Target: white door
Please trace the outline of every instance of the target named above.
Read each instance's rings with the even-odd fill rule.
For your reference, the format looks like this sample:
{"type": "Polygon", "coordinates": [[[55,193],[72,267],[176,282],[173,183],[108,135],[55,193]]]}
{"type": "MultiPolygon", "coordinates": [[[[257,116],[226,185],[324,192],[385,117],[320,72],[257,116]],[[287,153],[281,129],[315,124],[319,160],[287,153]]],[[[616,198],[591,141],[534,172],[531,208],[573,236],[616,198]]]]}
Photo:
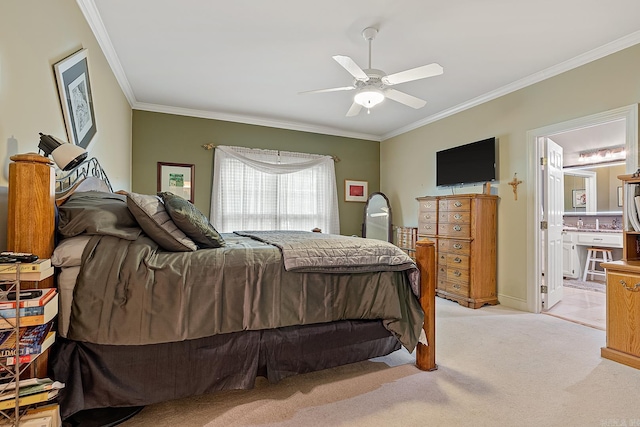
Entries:
{"type": "Polygon", "coordinates": [[[543,183],[544,187],[543,206],[543,219],[546,223],[546,227],[542,227],[542,236],[544,256],[543,261],[544,281],[547,287],[547,292],[542,309],[548,310],[561,300],[563,295],[563,236],[564,190],[563,167],[563,148],[548,138],[540,138],[540,142],[544,145],[544,151],[546,160],[543,170],[543,183]]]}

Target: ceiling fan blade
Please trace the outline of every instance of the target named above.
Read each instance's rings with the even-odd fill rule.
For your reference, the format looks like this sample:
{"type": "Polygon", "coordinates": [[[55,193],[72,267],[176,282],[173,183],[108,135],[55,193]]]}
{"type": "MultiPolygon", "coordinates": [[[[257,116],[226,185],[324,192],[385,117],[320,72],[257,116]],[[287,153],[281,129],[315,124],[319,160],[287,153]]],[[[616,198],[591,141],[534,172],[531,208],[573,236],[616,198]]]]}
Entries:
{"type": "Polygon", "coordinates": [[[350,57],[341,55],[336,55],[332,57],[336,61],[344,68],[354,77],[358,80],[366,81],[369,77],[350,57]]]}
{"type": "Polygon", "coordinates": [[[353,86],[346,86],[344,87],[340,87],[324,89],[314,90],[299,92],[299,94],[318,93],[332,92],[337,91],[342,91],[353,90],[356,88],[353,86]]]}
{"type": "Polygon", "coordinates": [[[361,105],[355,102],[353,102],[346,115],[348,117],[354,116],[358,115],[362,107],[361,105]]]}
{"type": "Polygon", "coordinates": [[[394,89],[386,89],[384,92],[385,96],[390,99],[416,109],[422,108],[427,103],[424,100],[394,89]]]}
{"type": "Polygon", "coordinates": [[[443,67],[436,63],[426,65],[422,66],[396,73],[386,76],[382,78],[383,84],[392,85],[425,78],[443,74],[443,67]]]}

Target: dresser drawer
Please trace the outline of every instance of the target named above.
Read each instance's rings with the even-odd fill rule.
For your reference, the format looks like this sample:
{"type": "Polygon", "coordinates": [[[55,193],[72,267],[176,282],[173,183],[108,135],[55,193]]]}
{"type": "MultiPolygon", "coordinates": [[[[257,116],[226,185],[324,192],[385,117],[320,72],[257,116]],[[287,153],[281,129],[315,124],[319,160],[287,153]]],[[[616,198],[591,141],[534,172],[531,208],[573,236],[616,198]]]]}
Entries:
{"type": "Polygon", "coordinates": [[[448,254],[445,252],[439,252],[437,256],[438,264],[446,266],[447,264],[447,260],[448,254]]]}
{"type": "Polygon", "coordinates": [[[469,270],[469,256],[447,253],[445,259],[446,257],[446,263],[448,267],[450,267],[469,270]]]}
{"type": "Polygon", "coordinates": [[[465,297],[469,297],[469,287],[468,283],[451,282],[447,282],[446,291],[450,293],[465,297]]]}
{"type": "Polygon", "coordinates": [[[418,221],[420,222],[429,223],[433,223],[437,222],[437,218],[438,218],[436,211],[435,210],[433,211],[420,211],[419,214],[418,221]]]}
{"type": "Polygon", "coordinates": [[[434,223],[418,221],[418,234],[427,235],[433,235],[437,234],[437,225],[434,221],[434,223]]]}
{"type": "Polygon", "coordinates": [[[433,211],[435,212],[437,210],[438,202],[436,199],[428,199],[424,200],[420,200],[419,205],[419,211],[422,212],[433,211]]]}
{"type": "Polygon", "coordinates": [[[439,235],[455,237],[470,237],[470,224],[450,224],[446,223],[444,224],[438,224],[438,233],[439,235]]]}
{"type": "Polygon", "coordinates": [[[607,347],[616,350],[638,356],[640,355],[640,313],[640,274],[608,270],[607,279],[607,295],[606,299],[607,309],[607,347]]]}
{"type": "Polygon", "coordinates": [[[440,214],[440,222],[453,223],[463,223],[470,224],[470,216],[471,218],[470,212],[464,212],[448,211],[440,214]]]}
{"type": "Polygon", "coordinates": [[[468,269],[464,269],[455,267],[451,267],[447,266],[446,272],[447,281],[452,281],[460,283],[466,283],[468,286],[469,280],[469,273],[468,269]]]}
{"type": "Polygon", "coordinates": [[[440,201],[439,206],[440,210],[453,211],[470,211],[470,199],[448,199],[440,201]]]}
{"type": "Polygon", "coordinates": [[[471,242],[466,241],[447,239],[447,250],[449,253],[463,255],[470,255],[471,242]]]}

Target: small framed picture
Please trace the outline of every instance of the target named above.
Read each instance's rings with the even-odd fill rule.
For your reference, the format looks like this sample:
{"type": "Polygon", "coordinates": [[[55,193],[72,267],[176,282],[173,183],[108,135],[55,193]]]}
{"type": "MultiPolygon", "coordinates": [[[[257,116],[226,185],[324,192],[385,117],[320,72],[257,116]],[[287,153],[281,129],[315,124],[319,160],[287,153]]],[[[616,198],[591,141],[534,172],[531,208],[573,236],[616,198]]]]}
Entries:
{"type": "Polygon", "coordinates": [[[157,162],[157,192],[170,192],[187,200],[194,204],[195,174],[195,164],[172,163],[164,162],[157,162]]]}
{"type": "Polygon", "coordinates": [[[618,186],[617,189],[617,203],[618,207],[622,207],[623,205],[623,188],[622,186],[618,186]]]}
{"type": "Polygon", "coordinates": [[[586,194],[585,189],[579,189],[577,190],[572,190],[572,207],[577,208],[586,207],[586,194]]]}
{"type": "Polygon", "coordinates": [[[350,202],[366,202],[368,197],[368,181],[345,180],[345,201],[350,202]]]}
{"type": "Polygon", "coordinates": [[[69,142],[86,149],[97,131],[92,98],[91,84],[89,78],[87,49],[82,49],[54,65],[54,69],[66,128],[69,142]]]}

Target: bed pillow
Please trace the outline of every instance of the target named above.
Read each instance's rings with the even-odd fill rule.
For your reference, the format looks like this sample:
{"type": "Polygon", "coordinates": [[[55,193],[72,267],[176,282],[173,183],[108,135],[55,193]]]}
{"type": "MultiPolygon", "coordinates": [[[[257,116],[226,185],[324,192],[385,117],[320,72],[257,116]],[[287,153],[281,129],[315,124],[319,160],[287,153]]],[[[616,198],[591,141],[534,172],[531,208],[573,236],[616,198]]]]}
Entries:
{"type": "Polygon", "coordinates": [[[95,235],[108,235],[130,240],[134,240],[141,234],[141,230],[137,222],[127,207],[126,197],[119,194],[95,191],[73,193],[58,209],[58,231],[62,237],[67,238],[82,234],[95,235]]]}
{"type": "Polygon", "coordinates": [[[209,222],[206,216],[199,211],[195,206],[188,201],[170,192],[162,192],[157,194],[163,199],[165,207],[171,218],[180,229],[195,242],[201,248],[218,248],[226,245],[222,236],[221,236],[209,222]]]}
{"type": "Polygon", "coordinates": [[[62,240],[56,247],[51,257],[51,263],[56,267],[75,267],[80,266],[83,252],[91,237],[92,236],[83,235],[62,240]]]}
{"type": "Polygon", "coordinates": [[[128,193],[126,197],[129,209],[136,219],[145,233],[161,247],[167,251],[178,252],[182,252],[195,251],[197,248],[196,244],[180,230],[170,217],[165,208],[163,203],[157,196],[151,195],[145,195],[134,193],[128,193]]]}

